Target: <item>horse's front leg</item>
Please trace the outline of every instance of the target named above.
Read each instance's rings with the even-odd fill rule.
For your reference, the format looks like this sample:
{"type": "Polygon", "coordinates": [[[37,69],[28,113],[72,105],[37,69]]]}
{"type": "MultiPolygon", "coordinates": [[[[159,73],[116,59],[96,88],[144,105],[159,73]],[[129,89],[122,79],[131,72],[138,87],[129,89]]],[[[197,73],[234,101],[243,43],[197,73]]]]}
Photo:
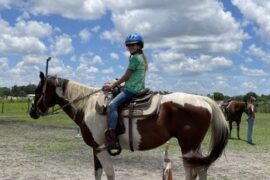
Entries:
{"type": "Polygon", "coordinates": [[[93,149],[94,161],[95,175],[95,180],[101,180],[101,178],[103,170],[102,166],[99,160],[96,155],[97,153],[97,151],[93,149]]]}
{"type": "MultiPolygon", "coordinates": [[[[96,152],[95,154],[99,163],[101,167],[103,167],[104,170],[106,174],[107,178],[107,180],[115,180],[115,174],[112,160],[110,156],[107,151],[99,151],[101,152],[96,152]]],[[[100,179],[102,173],[100,173],[100,179]]]]}
{"type": "Polygon", "coordinates": [[[229,138],[231,138],[232,128],[232,120],[229,120],[229,130],[230,128],[229,134],[229,138]]]}
{"type": "Polygon", "coordinates": [[[240,138],[240,122],[237,122],[237,136],[239,140],[240,138]]]}

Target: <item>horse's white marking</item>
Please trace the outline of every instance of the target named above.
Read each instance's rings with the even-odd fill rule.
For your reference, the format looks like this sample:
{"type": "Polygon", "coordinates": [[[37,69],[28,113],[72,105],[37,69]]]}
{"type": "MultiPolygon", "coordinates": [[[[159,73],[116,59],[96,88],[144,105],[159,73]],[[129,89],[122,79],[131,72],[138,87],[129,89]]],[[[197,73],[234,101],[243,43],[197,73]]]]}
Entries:
{"type": "Polygon", "coordinates": [[[102,175],[103,171],[103,170],[104,169],[100,168],[96,170],[95,175],[95,180],[101,180],[102,175]]]}
{"type": "MultiPolygon", "coordinates": [[[[107,127],[107,120],[106,116],[96,113],[95,108],[95,104],[98,97],[99,93],[98,93],[91,96],[80,101],[75,105],[78,109],[79,110],[83,110],[85,114],[84,121],[85,121],[87,126],[91,132],[94,139],[98,144],[102,144],[105,140],[105,136],[104,132],[107,127]]],[[[78,83],[71,80],[68,84],[65,95],[66,98],[69,99],[73,100],[79,97],[82,97],[97,90],[97,88],[89,87],[78,83]]],[[[126,131],[124,134],[119,136],[120,143],[122,148],[125,149],[130,149],[129,142],[129,138],[128,119],[124,119],[124,123],[126,127],[126,131]]],[[[141,137],[137,129],[137,121],[140,119],[134,119],[132,120],[133,134],[133,144],[134,150],[138,150],[141,138],[141,137]]]]}
{"type": "MultiPolygon", "coordinates": [[[[64,95],[67,99],[71,100],[75,100],[75,99],[80,97],[84,97],[98,90],[98,88],[92,87],[87,86],[76,82],[74,81],[69,81],[64,95]]],[[[90,97],[82,99],[75,104],[75,105],[78,110],[82,110],[85,111],[85,109],[89,107],[89,105],[90,103],[93,108],[95,104],[94,103],[98,94],[97,92],[96,94],[92,94],[90,97]]]]}
{"type": "MultiPolygon", "coordinates": [[[[85,113],[84,120],[85,121],[87,126],[91,132],[93,136],[93,137],[98,144],[102,144],[103,143],[105,139],[104,132],[107,126],[106,116],[103,116],[96,113],[95,108],[96,99],[97,99],[99,93],[95,93],[97,94],[92,94],[90,97],[82,99],[75,104],[77,110],[81,110],[85,113]]],[[[83,97],[92,93],[97,90],[98,90],[98,88],[90,87],[78,83],[73,81],[69,81],[65,94],[65,97],[70,100],[73,100],[79,97],[83,97]]]]}
{"type": "Polygon", "coordinates": [[[188,158],[197,157],[201,157],[201,154],[197,151],[192,150],[187,153],[183,154],[183,157],[188,158]]]}
{"type": "Polygon", "coordinates": [[[209,112],[212,113],[212,110],[209,104],[205,101],[204,102],[205,97],[203,96],[189,94],[177,92],[175,93],[173,93],[162,96],[161,103],[161,104],[167,102],[173,102],[180,105],[184,106],[186,103],[198,107],[202,107],[208,109],[209,112]]]}
{"type": "Polygon", "coordinates": [[[113,163],[111,158],[107,151],[102,151],[98,153],[96,154],[98,155],[96,155],[102,165],[103,168],[107,176],[108,180],[114,180],[115,175],[113,165],[113,163]]]}
{"type": "MultiPolygon", "coordinates": [[[[134,150],[138,150],[139,149],[139,145],[141,140],[141,135],[140,135],[138,130],[137,127],[137,122],[141,119],[135,118],[132,121],[132,125],[133,131],[132,129],[133,137],[133,146],[134,150]]],[[[129,130],[128,126],[129,128],[128,121],[130,121],[126,118],[124,119],[123,120],[123,121],[125,125],[126,129],[125,133],[119,136],[120,144],[123,149],[130,149],[129,138],[129,130]]]]}

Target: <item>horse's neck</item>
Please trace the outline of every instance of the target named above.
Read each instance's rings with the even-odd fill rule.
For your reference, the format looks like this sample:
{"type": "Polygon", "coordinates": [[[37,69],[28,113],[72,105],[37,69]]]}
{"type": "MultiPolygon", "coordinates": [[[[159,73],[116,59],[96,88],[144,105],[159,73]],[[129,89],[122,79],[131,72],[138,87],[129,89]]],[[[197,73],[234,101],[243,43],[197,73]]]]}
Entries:
{"type": "Polygon", "coordinates": [[[94,102],[96,101],[96,94],[95,94],[91,94],[94,93],[97,89],[97,88],[87,86],[73,81],[69,81],[64,94],[65,98],[71,102],[73,103],[71,104],[78,110],[80,110],[84,112],[86,108],[90,106],[90,107],[94,106],[94,102]],[[75,99],[75,101],[79,98],[81,99],[76,102],[73,102],[75,99]]]}

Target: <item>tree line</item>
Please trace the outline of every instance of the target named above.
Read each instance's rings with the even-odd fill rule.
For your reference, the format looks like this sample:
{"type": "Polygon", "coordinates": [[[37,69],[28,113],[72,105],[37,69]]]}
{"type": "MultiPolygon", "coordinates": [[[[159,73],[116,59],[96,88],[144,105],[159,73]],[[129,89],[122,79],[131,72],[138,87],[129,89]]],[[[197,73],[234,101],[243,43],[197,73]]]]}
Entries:
{"type": "Polygon", "coordinates": [[[257,112],[270,113],[270,94],[268,95],[263,95],[265,94],[259,95],[254,92],[248,92],[247,94],[235,96],[228,96],[221,94],[223,93],[218,92],[214,92],[212,95],[208,94],[208,96],[217,101],[223,100],[227,100],[231,99],[232,100],[243,101],[248,102],[251,96],[256,98],[256,110],[257,112]]]}
{"type": "Polygon", "coordinates": [[[9,96],[18,97],[26,97],[28,93],[29,94],[34,94],[35,88],[36,90],[36,85],[32,84],[28,84],[30,85],[23,86],[19,86],[15,85],[10,88],[6,87],[0,87],[0,97],[4,97],[4,98],[9,96]]]}

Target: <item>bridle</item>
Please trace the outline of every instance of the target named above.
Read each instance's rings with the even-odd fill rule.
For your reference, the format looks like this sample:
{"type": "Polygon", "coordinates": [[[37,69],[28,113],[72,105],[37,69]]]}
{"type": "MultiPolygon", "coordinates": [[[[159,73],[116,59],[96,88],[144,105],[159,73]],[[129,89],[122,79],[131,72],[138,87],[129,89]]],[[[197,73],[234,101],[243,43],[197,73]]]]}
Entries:
{"type": "MultiPolygon", "coordinates": [[[[46,104],[45,99],[45,94],[47,86],[47,77],[45,77],[43,85],[41,94],[38,98],[38,100],[33,103],[31,109],[31,111],[35,111],[36,114],[40,116],[45,116],[57,114],[61,112],[64,108],[78,102],[95,94],[103,90],[101,89],[97,89],[97,90],[86,95],[81,97],[79,97],[73,100],[69,100],[65,99],[67,102],[65,105],[61,106],[53,111],[53,112],[48,113],[49,106],[46,104]],[[46,112],[43,112],[38,106],[41,102],[42,104],[46,110],[46,112]]],[[[63,88],[63,84],[61,83],[59,83],[59,79],[57,77],[56,79],[56,88],[63,88]]]]}
{"type": "Polygon", "coordinates": [[[48,114],[48,111],[49,107],[47,105],[45,101],[45,94],[47,86],[47,78],[45,78],[44,81],[44,85],[43,85],[41,94],[37,94],[41,96],[38,97],[38,100],[33,103],[31,109],[31,110],[35,111],[38,115],[44,116],[48,114]],[[45,108],[47,111],[45,112],[44,112],[40,109],[38,105],[40,104],[41,102],[42,104],[45,108]]]}

